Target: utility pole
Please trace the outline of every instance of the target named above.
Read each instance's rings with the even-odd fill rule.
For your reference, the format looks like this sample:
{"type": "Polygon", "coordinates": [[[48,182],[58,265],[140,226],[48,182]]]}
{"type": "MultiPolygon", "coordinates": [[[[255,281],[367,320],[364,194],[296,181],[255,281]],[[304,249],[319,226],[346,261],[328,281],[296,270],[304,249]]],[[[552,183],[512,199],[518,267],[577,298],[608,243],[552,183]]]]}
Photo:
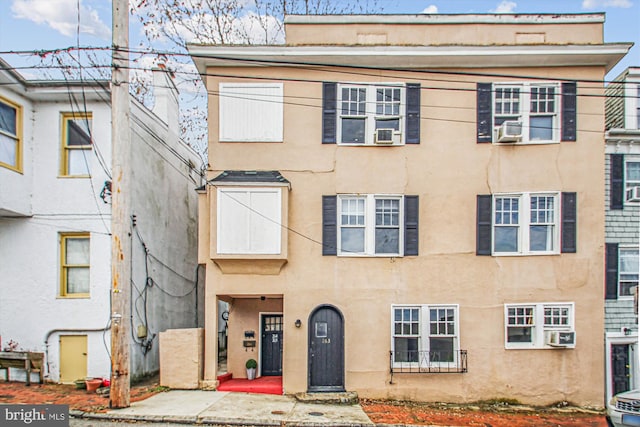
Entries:
{"type": "Polygon", "coordinates": [[[128,88],[129,80],[129,55],[128,51],[129,31],[129,0],[113,0],[112,6],[113,10],[111,99],[112,119],[112,216],[111,229],[112,237],[111,260],[112,267],[111,274],[111,365],[110,408],[124,408],[130,406],[130,345],[131,257],[131,230],[130,207],[131,194],[130,183],[131,173],[130,152],[130,109],[128,88]]]}

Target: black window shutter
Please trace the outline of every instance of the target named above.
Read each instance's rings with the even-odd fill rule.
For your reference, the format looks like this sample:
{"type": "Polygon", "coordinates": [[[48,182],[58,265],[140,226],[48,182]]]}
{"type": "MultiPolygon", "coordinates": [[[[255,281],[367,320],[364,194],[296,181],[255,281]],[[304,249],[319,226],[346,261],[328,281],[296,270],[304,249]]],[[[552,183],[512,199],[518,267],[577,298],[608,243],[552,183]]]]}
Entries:
{"type": "Polygon", "coordinates": [[[419,83],[406,83],[406,129],[405,144],[420,144],[420,113],[421,91],[421,87],[419,83]]]}
{"type": "Polygon", "coordinates": [[[323,196],[322,203],[322,222],[323,226],[322,233],[322,247],[323,245],[322,254],[325,255],[337,255],[337,196],[323,196]]]}
{"type": "Polygon", "coordinates": [[[618,277],[618,243],[606,243],[605,266],[606,273],[605,290],[605,299],[617,299],[618,277]]]}
{"type": "Polygon", "coordinates": [[[610,154],[610,209],[615,210],[623,209],[624,205],[624,154],[610,154]]]}
{"type": "Polygon", "coordinates": [[[337,84],[334,82],[323,82],[323,95],[322,118],[322,144],[336,144],[337,128],[337,84]]]}
{"type": "Polygon", "coordinates": [[[492,255],[492,195],[477,195],[477,230],[476,251],[476,255],[492,255]]]}
{"type": "Polygon", "coordinates": [[[404,240],[404,256],[415,256],[419,255],[419,196],[415,195],[406,195],[404,202],[404,217],[405,215],[404,224],[405,229],[404,240]]]}
{"type": "Polygon", "coordinates": [[[563,192],[561,204],[562,208],[561,249],[561,253],[576,253],[577,249],[576,235],[577,225],[576,192],[563,192]]]}
{"type": "Polygon", "coordinates": [[[491,143],[492,141],[493,126],[492,107],[492,83],[477,83],[477,143],[491,143]]]}
{"type": "Polygon", "coordinates": [[[561,101],[562,115],[561,119],[562,123],[562,141],[576,141],[577,133],[577,127],[576,123],[577,113],[577,86],[575,82],[564,82],[562,85],[562,92],[561,101]]]}

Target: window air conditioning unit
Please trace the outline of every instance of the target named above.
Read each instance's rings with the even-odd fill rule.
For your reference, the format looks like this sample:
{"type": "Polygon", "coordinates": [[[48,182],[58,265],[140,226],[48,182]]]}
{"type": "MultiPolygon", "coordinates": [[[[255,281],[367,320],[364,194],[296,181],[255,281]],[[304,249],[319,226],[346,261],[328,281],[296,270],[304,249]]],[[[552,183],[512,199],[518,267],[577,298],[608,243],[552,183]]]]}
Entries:
{"type": "Polygon", "coordinates": [[[629,202],[639,202],[640,200],[640,186],[634,186],[626,189],[626,200],[629,202]]]}
{"type": "Polygon", "coordinates": [[[576,335],[575,331],[546,331],[545,336],[545,344],[554,347],[575,347],[576,335]]]}
{"type": "Polygon", "coordinates": [[[522,122],[518,121],[505,121],[498,129],[498,133],[497,142],[516,142],[521,141],[522,137],[522,122]]]}
{"type": "Polygon", "coordinates": [[[393,144],[393,139],[395,130],[392,128],[380,128],[375,130],[375,144],[393,144]]]}

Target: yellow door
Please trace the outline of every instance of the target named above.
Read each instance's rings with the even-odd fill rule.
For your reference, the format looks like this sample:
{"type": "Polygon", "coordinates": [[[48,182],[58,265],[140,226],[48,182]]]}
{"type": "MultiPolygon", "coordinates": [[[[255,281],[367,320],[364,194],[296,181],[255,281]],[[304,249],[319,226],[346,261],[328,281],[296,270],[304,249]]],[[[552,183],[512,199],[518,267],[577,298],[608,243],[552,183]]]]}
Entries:
{"type": "Polygon", "coordinates": [[[60,383],[72,383],[76,380],[83,379],[87,376],[87,335],[62,335],[60,339],[60,383]]]}

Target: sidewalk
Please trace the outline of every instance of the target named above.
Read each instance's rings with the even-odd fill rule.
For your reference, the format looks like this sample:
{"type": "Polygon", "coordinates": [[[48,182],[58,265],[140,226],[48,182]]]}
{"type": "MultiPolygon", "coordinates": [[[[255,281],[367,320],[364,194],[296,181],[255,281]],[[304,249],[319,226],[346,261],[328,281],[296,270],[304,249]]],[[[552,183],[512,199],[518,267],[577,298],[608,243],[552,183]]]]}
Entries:
{"type": "Polygon", "coordinates": [[[133,420],[137,421],[198,424],[268,426],[294,425],[299,426],[332,426],[371,427],[375,425],[365,413],[360,405],[316,404],[298,402],[294,397],[262,394],[192,390],[173,390],[154,395],[142,401],[132,403],[129,408],[110,410],[105,413],[88,413],[73,411],[72,415],[77,417],[129,421],[133,420]]]}

